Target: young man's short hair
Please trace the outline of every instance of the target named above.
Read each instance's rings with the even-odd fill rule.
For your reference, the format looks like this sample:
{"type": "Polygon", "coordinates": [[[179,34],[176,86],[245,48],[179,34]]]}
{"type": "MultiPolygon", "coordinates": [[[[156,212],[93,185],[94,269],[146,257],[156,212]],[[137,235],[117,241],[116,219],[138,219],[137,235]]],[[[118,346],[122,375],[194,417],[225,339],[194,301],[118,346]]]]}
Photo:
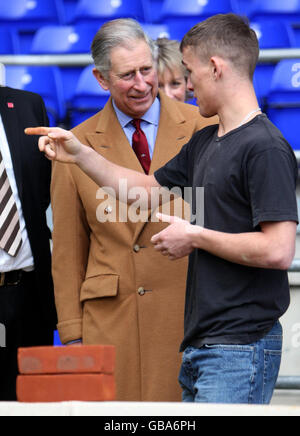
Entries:
{"type": "Polygon", "coordinates": [[[199,57],[205,61],[210,59],[213,56],[218,56],[229,59],[236,69],[242,74],[247,74],[252,81],[259,57],[259,44],[257,36],[254,30],[250,28],[248,20],[246,18],[233,14],[220,14],[209,18],[193,27],[185,36],[181,44],[182,51],[187,47],[194,47],[199,57]]]}

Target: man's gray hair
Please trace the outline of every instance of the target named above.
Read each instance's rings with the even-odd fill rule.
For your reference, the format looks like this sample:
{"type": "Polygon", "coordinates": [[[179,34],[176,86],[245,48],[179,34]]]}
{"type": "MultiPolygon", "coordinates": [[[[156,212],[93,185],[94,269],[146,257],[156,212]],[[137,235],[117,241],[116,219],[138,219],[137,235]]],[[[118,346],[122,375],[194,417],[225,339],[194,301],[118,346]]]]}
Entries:
{"type": "Polygon", "coordinates": [[[133,47],[137,40],[142,40],[148,45],[151,51],[154,62],[157,60],[157,48],[154,41],[146,34],[140,24],[135,19],[119,19],[106,22],[97,33],[93,41],[91,48],[92,56],[96,67],[106,80],[108,78],[111,67],[111,51],[117,47],[124,47],[130,49],[133,47]]]}

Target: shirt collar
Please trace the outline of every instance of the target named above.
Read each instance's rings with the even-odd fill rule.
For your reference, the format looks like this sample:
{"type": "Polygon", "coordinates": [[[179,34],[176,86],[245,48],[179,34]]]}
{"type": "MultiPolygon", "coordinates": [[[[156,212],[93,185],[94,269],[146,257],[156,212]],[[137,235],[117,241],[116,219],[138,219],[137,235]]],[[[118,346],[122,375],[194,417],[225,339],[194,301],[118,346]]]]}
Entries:
{"type": "MultiPolygon", "coordinates": [[[[150,108],[144,115],[142,118],[143,121],[145,121],[150,124],[157,126],[159,125],[160,113],[160,102],[158,96],[150,108]]],[[[129,124],[132,122],[133,118],[127,115],[118,109],[116,105],[114,99],[113,102],[113,106],[115,110],[118,119],[122,128],[124,128],[129,124]]]]}

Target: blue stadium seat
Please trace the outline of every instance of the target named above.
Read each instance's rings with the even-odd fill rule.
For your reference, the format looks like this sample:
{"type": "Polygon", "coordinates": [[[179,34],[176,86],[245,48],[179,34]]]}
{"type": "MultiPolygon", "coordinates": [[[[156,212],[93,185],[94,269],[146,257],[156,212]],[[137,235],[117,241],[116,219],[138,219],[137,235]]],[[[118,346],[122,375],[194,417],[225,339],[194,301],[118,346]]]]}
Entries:
{"type": "Polygon", "coordinates": [[[297,25],[297,23],[292,25],[291,28],[293,35],[294,40],[294,44],[293,47],[295,48],[299,48],[300,46],[300,21],[297,25]]]}
{"type": "Polygon", "coordinates": [[[161,19],[162,8],[164,3],[164,0],[144,0],[145,18],[147,23],[159,23],[161,19]]]}
{"type": "Polygon", "coordinates": [[[272,79],[274,74],[275,66],[273,63],[261,63],[257,65],[254,76],[254,85],[257,97],[261,108],[265,111],[266,109],[268,96],[270,91],[272,79]]]}
{"type": "Polygon", "coordinates": [[[10,55],[18,54],[20,49],[18,36],[16,32],[14,30],[4,29],[0,29],[0,53],[1,55],[6,54],[12,54],[10,55]]]}
{"type": "Polygon", "coordinates": [[[158,38],[170,38],[170,32],[168,26],[163,24],[143,24],[142,22],[142,26],[146,34],[150,36],[154,41],[158,38]]]}
{"type": "Polygon", "coordinates": [[[260,49],[290,48],[295,45],[295,38],[291,26],[287,23],[283,21],[278,20],[267,21],[263,20],[258,22],[252,22],[251,26],[255,31],[259,40],[260,49]]]}
{"type": "Polygon", "coordinates": [[[62,345],[59,334],[59,332],[57,330],[55,331],[54,332],[53,345],[55,346],[59,346],[61,347],[62,345]]]}
{"type": "Polygon", "coordinates": [[[169,26],[171,35],[171,38],[181,40],[187,31],[197,23],[204,20],[210,16],[220,13],[225,13],[232,12],[231,0],[220,0],[217,2],[214,0],[165,0],[162,10],[161,21],[169,26]]]}
{"type": "Polygon", "coordinates": [[[231,0],[232,9],[234,13],[241,15],[243,15],[250,16],[252,11],[254,8],[256,4],[257,0],[231,0]]]}
{"type": "Polygon", "coordinates": [[[75,12],[74,22],[79,23],[85,23],[89,24],[93,21],[97,22],[99,26],[106,21],[123,17],[134,18],[140,21],[145,21],[145,16],[144,12],[143,1],[139,0],[79,0],[79,2],[75,12]]]}
{"type": "Polygon", "coordinates": [[[43,97],[48,112],[50,123],[53,126],[57,125],[60,121],[64,119],[66,114],[62,84],[59,69],[56,67],[34,67],[12,66],[6,66],[6,85],[13,88],[25,90],[38,93],[43,97]]]}
{"type": "MultiPolygon", "coordinates": [[[[79,54],[90,53],[91,43],[99,27],[94,24],[90,25],[58,26],[49,26],[43,27],[38,31],[34,37],[31,50],[31,54],[79,54]]],[[[78,82],[81,73],[83,68],[79,66],[72,66],[68,67],[60,67],[64,90],[64,94],[67,105],[74,95],[74,91],[78,82]]]]}
{"type": "Polygon", "coordinates": [[[250,10],[248,15],[251,21],[258,21],[262,19],[266,19],[271,20],[278,19],[287,21],[291,23],[300,21],[300,0],[256,0],[254,5],[252,9],[250,10]]]}
{"type": "Polygon", "coordinates": [[[70,113],[71,123],[72,127],[77,125],[84,121],[88,118],[94,115],[98,112],[104,107],[108,100],[110,96],[109,92],[103,90],[93,75],[92,71],[94,67],[92,64],[84,69],[81,75],[72,101],[70,113]]]}
{"type": "Polygon", "coordinates": [[[14,0],[8,1],[2,0],[0,3],[0,23],[1,27],[18,30],[20,42],[20,52],[25,54],[29,52],[35,31],[42,25],[51,24],[61,24],[64,20],[64,12],[62,4],[62,0],[14,0]]]}
{"type": "Polygon", "coordinates": [[[36,33],[33,39],[31,50],[31,54],[79,54],[90,53],[91,44],[98,29],[98,27],[92,25],[64,26],[53,25],[49,26],[41,27],[36,33]]]}
{"type": "Polygon", "coordinates": [[[279,128],[295,150],[300,150],[299,119],[300,121],[300,59],[296,59],[294,60],[284,60],[279,62],[275,69],[271,85],[271,89],[268,98],[268,115],[275,125],[279,128]]]}
{"type": "MultiPolygon", "coordinates": [[[[261,21],[257,23],[251,23],[251,26],[255,31],[258,37],[261,50],[262,49],[272,49],[289,48],[294,46],[294,36],[291,28],[287,23],[280,21],[261,21]]],[[[275,67],[274,63],[259,63],[256,69],[255,76],[255,89],[261,106],[264,110],[267,102],[267,97],[269,93],[272,79],[275,67]]]]}
{"type": "Polygon", "coordinates": [[[74,19],[75,13],[76,8],[78,3],[78,0],[63,0],[64,16],[66,25],[67,24],[72,24],[74,19]]]}
{"type": "Polygon", "coordinates": [[[32,28],[36,29],[43,23],[63,23],[63,6],[61,0],[16,0],[6,1],[2,0],[0,3],[0,24],[6,24],[13,25],[19,28],[32,28]]]}

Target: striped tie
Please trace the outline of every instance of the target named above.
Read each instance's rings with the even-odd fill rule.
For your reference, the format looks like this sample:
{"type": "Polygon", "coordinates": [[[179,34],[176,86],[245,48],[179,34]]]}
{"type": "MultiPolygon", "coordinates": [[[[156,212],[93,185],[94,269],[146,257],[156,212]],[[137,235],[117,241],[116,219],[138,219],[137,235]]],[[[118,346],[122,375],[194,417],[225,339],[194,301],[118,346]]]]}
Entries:
{"type": "Polygon", "coordinates": [[[12,257],[16,257],[22,245],[22,241],[18,210],[13,195],[3,160],[2,155],[0,151],[0,247],[12,257]]]}

